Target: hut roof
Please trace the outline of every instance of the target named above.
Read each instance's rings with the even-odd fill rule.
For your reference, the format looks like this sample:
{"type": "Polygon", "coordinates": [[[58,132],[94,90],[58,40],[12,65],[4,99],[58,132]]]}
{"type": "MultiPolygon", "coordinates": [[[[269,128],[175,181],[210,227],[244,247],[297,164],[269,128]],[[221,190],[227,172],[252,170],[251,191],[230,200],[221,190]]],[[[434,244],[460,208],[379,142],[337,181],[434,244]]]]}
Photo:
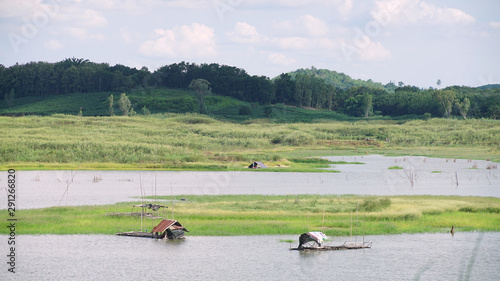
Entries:
{"type": "Polygon", "coordinates": [[[265,164],[261,162],[257,162],[258,165],[262,168],[268,168],[265,164]]]}
{"type": "Polygon", "coordinates": [[[174,220],[170,220],[164,219],[158,225],[153,228],[152,232],[155,233],[160,233],[164,232],[169,228],[171,227],[175,229],[182,229],[186,231],[187,231],[178,221],[174,220]]]}

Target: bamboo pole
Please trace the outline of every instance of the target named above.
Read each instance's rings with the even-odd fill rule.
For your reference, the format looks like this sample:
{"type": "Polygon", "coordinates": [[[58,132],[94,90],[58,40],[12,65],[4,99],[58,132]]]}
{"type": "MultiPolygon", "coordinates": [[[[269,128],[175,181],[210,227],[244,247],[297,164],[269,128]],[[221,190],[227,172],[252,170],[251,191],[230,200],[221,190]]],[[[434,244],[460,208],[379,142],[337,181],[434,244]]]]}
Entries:
{"type": "Polygon", "coordinates": [[[353,214],[352,209],[351,212],[351,228],[350,241],[352,244],[352,232],[353,228],[352,228],[353,214]]]}

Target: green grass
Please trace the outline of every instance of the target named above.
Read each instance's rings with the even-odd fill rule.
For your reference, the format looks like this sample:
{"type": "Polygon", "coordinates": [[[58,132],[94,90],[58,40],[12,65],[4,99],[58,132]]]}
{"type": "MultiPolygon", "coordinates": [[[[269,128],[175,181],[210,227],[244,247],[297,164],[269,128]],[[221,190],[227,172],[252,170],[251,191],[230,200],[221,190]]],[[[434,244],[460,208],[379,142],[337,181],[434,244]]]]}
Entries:
{"type": "Polygon", "coordinates": [[[69,115],[10,117],[0,117],[0,168],[49,169],[152,169],[189,170],[244,170],[252,161],[262,161],[274,171],[316,171],[329,165],[325,160],[310,160],[310,157],[334,155],[355,155],[378,154],[391,156],[402,155],[490,160],[500,162],[500,149],[498,141],[500,137],[500,121],[490,120],[456,120],[434,119],[427,121],[411,121],[401,124],[390,121],[378,121],[302,123],[284,124],[263,122],[242,124],[219,120],[200,114],[159,114],[148,116],[81,117],[69,115]],[[390,142],[363,142],[366,137],[384,139],[386,135],[390,142]]]}
{"type": "Polygon", "coordinates": [[[399,170],[404,168],[403,167],[397,166],[392,166],[387,169],[395,170],[399,170]]]}
{"type": "MultiPolygon", "coordinates": [[[[453,224],[457,232],[462,231],[500,231],[500,198],[445,196],[401,196],[379,197],[375,196],[297,195],[272,196],[256,195],[235,195],[205,196],[183,195],[175,198],[184,198],[188,200],[175,202],[175,219],[180,221],[189,231],[189,235],[203,236],[208,235],[241,235],[298,234],[309,231],[322,230],[328,235],[333,236],[349,235],[351,228],[351,217],[355,220],[354,228],[362,229],[367,235],[436,232],[448,232],[453,224]]],[[[140,230],[141,226],[140,219],[136,217],[122,217],[105,215],[114,212],[131,212],[133,203],[121,203],[113,205],[95,206],[58,207],[17,211],[17,234],[114,234],[121,231],[140,230]]],[[[143,229],[150,229],[159,222],[147,219],[143,223],[143,229]]],[[[167,209],[159,214],[166,217],[171,216],[171,210],[167,209]]],[[[6,220],[7,212],[1,212],[0,220],[6,220]]],[[[8,228],[0,228],[0,234],[7,234],[8,228]]],[[[168,196],[156,199],[172,199],[168,196]]],[[[172,202],[165,202],[166,206],[172,202]]]]}
{"type": "Polygon", "coordinates": [[[81,107],[84,115],[88,116],[99,115],[107,115],[109,106],[107,102],[110,94],[114,94],[117,102],[120,93],[114,93],[101,92],[97,93],[72,94],[58,96],[40,97],[32,97],[16,98],[14,101],[14,107],[8,108],[3,102],[0,106],[0,114],[11,114],[40,115],[63,114],[78,115],[81,107]]]}

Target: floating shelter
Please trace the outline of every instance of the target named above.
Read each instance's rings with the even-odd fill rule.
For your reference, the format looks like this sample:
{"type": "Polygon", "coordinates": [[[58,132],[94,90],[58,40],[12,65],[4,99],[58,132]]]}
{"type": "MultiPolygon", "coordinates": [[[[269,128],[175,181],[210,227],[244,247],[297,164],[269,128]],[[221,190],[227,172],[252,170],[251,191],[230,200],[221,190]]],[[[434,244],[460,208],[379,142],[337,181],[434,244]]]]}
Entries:
{"type": "Polygon", "coordinates": [[[186,239],[184,232],[190,232],[177,221],[168,219],[163,219],[157,226],[155,226],[151,232],[133,231],[118,233],[116,235],[124,236],[141,237],[147,238],[166,239],[164,240],[173,239],[186,239]]]}
{"type": "Polygon", "coordinates": [[[247,167],[249,168],[254,168],[252,169],[263,168],[268,168],[264,163],[260,162],[254,162],[247,167]]]}
{"type": "Polygon", "coordinates": [[[332,245],[322,245],[324,241],[329,238],[322,232],[309,232],[300,235],[299,240],[299,244],[297,248],[290,248],[290,250],[307,251],[320,251],[341,250],[360,249],[371,248],[373,242],[346,242],[341,245],[330,246],[332,245]]]}

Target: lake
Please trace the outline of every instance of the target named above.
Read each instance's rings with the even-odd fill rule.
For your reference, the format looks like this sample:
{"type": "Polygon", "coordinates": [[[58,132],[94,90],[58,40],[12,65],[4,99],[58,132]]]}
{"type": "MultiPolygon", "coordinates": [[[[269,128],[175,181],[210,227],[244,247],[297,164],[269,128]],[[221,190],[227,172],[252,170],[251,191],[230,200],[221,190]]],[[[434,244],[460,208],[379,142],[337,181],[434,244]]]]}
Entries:
{"type": "MultiPolygon", "coordinates": [[[[16,235],[16,274],[7,273],[8,236],[0,235],[1,280],[142,280],[161,279],[198,280],[497,280],[500,275],[500,233],[496,232],[465,233],[385,235],[365,237],[373,242],[372,249],[303,253],[289,250],[290,244],[280,240],[292,239],[297,241],[299,235],[216,237],[200,237],[192,232],[185,241],[170,241],[103,235],[16,235]]],[[[500,173],[495,163],[488,161],[418,157],[386,157],[374,155],[343,157],[324,157],[334,161],[361,162],[365,164],[352,164],[334,165],[330,168],[341,173],[287,173],[255,171],[233,172],[110,171],[16,171],[16,205],[18,209],[40,208],[53,206],[110,204],[118,202],[134,200],[141,195],[141,189],[146,195],[219,194],[262,194],[266,195],[307,194],[411,195],[429,194],[434,195],[487,196],[500,197],[500,173]]],[[[7,171],[0,173],[0,188],[7,185],[7,171]]],[[[335,236],[330,244],[340,244],[349,238],[335,236]]],[[[7,202],[6,193],[0,191],[0,201],[7,202]]],[[[16,232],[22,232],[22,221],[18,221],[16,232]]],[[[0,209],[8,208],[5,202],[0,209]]]]}
{"type": "MultiPolygon", "coordinates": [[[[285,239],[298,240],[298,236],[259,236],[205,237],[189,236],[185,241],[169,241],[140,238],[99,235],[24,235],[17,237],[17,273],[13,274],[6,271],[6,264],[2,262],[2,280],[157,280],[164,279],[187,280],[497,280],[500,275],[500,252],[496,249],[500,242],[500,233],[473,233],[448,234],[415,234],[371,236],[365,238],[373,241],[372,249],[319,252],[298,252],[289,250],[289,243],[279,241],[285,239]]],[[[346,238],[336,236],[330,244],[343,243],[346,238]]],[[[6,236],[1,236],[0,245],[7,245],[6,236]]]]}
{"type": "MultiPolygon", "coordinates": [[[[207,195],[230,194],[253,194],[276,195],[299,194],[335,194],[380,195],[447,195],[500,197],[500,170],[495,167],[499,164],[487,161],[458,159],[443,159],[423,157],[387,157],[375,155],[324,157],[334,161],[361,162],[365,164],[352,164],[334,165],[330,168],[341,173],[299,173],[251,171],[233,172],[131,171],[17,171],[17,205],[19,209],[38,208],[63,205],[89,205],[108,204],[133,200],[141,195],[141,189],[148,195],[175,195],[188,194],[207,195]],[[395,166],[401,169],[388,169],[395,166]]],[[[0,175],[0,186],[6,185],[7,172],[3,171],[0,175]]],[[[0,191],[0,200],[6,201],[6,194],[0,191]]],[[[0,205],[4,210],[7,206],[0,205]]]]}

